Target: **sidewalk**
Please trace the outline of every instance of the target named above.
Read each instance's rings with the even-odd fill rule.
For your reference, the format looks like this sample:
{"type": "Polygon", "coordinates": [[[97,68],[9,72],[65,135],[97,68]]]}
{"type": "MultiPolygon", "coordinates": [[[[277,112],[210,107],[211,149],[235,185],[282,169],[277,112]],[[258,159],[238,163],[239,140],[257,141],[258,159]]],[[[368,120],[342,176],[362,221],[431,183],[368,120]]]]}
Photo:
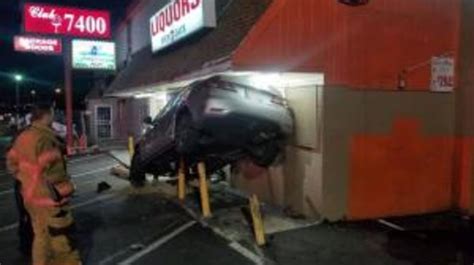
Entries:
{"type": "Polygon", "coordinates": [[[130,167],[131,162],[131,158],[129,153],[128,150],[121,148],[123,149],[116,149],[107,151],[107,153],[115,159],[120,162],[124,165],[128,167],[130,167]]]}
{"type": "Polygon", "coordinates": [[[473,264],[474,234],[472,228],[468,226],[460,219],[448,213],[443,214],[405,218],[399,218],[395,220],[397,224],[404,223],[406,231],[398,231],[374,221],[370,221],[350,223],[322,224],[317,226],[276,234],[272,236],[269,246],[265,250],[266,256],[277,264],[296,265],[330,264],[347,265],[359,264],[370,265],[447,265],[456,264],[460,265],[473,264]],[[422,228],[418,227],[419,222],[428,224],[422,228]]]}

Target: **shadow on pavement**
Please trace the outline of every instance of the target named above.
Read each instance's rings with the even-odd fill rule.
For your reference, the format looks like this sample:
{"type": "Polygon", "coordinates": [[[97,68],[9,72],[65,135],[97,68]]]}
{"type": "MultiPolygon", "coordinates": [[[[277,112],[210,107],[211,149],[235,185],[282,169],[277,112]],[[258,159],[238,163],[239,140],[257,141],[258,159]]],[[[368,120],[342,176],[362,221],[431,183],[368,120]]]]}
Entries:
{"type": "Polygon", "coordinates": [[[373,221],[349,223],[324,224],[317,226],[273,235],[269,245],[265,251],[269,258],[282,265],[330,264],[347,265],[352,264],[377,265],[402,264],[425,265],[472,265],[474,261],[473,255],[474,251],[474,224],[457,217],[455,221],[437,223],[441,218],[449,219],[454,217],[449,215],[440,217],[429,216],[419,217],[420,221],[424,219],[425,227],[419,228],[423,221],[410,228],[410,222],[405,222],[407,231],[397,231],[373,221]]]}

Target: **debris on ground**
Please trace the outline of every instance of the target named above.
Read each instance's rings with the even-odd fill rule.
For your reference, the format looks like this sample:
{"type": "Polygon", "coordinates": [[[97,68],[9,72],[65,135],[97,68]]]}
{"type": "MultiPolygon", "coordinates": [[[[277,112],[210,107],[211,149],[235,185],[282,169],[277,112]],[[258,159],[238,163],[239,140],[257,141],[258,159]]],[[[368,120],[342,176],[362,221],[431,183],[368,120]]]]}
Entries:
{"type": "Polygon", "coordinates": [[[110,189],[111,189],[111,185],[104,181],[100,182],[97,186],[97,193],[101,193],[110,189]]]}
{"type": "Polygon", "coordinates": [[[110,173],[115,176],[121,179],[129,180],[129,169],[124,166],[120,164],[111,168],[110,173]]]}
{"type": "Polygon", "coordinates": [[[134,244],[130,245],[130,250],[135,251],[139,251],[145,248],[145,245],[138,243],[136,244],[134,244]]]}

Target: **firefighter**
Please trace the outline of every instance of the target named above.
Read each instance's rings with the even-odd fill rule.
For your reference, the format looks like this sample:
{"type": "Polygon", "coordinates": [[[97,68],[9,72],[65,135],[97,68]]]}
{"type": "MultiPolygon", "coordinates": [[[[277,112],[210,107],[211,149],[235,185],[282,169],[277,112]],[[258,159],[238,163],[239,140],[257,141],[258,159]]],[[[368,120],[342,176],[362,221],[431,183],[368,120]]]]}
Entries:
{"type": "Polygon", "coordinates": [[[81,264],[78,251],[73,241],[74,222],[68,202],[74,190],[74,186],[66,171],[66,167],[61,145],[51,128],[54,114],[51,106],[38,106],[33,110],[32,125],[26,129],[18,136],[8,154],[7,161],[10,170],[21,184],[21,192],[23,196],[25,207],[31,219],[34,235],[32,251],[32,257],[33,265],[72,265],[81,264]]]}
{"type": "Polygon", "coordinates": [[[33,239],[33,232],[32,228],[31,219],[25,207],[23,197],[21,193],[21,183],[19,180],[15,180],[14,185],[14,190],[15,200],[18,212],[19,225],[18,226],[19,246],[19,250],[22,254],[26,256],[30,256],[31,254],[33,239]]]}
{"type": "MultiPolygon", "coordinates": [[[[18,220],[19,225],[18,226],[19,246],[18,248],[21,253],[26,256],[31,256],[31,251],[33,239],[33,234],[30,216],[27,212],[25,207],[23,197],[21,193],[21,183],[18,179],[14,179],[14,195],[17,209],[18,213],[18,220]]],[[[7,153],[11,148],[16,138],[21,132],[15,136],[10,144],[7,148],[7,153]]]]}

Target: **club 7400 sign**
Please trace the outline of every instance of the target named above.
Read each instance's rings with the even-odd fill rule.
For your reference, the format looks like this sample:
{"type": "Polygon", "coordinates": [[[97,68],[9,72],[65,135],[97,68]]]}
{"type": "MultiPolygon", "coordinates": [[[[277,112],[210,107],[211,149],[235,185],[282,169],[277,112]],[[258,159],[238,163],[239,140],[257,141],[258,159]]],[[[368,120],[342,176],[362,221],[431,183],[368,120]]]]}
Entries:
{"type": "Polygon", "coordinates": [[[30,3],[26,3],[24,7],[24,26],[25,32],[32,33],[36,33],[56,35],[61,35],[81,37],[92,38],[110,38],[111,33],[110,24],[110,13],[107,11],[71,8],[50,5],[30,3]]]}

